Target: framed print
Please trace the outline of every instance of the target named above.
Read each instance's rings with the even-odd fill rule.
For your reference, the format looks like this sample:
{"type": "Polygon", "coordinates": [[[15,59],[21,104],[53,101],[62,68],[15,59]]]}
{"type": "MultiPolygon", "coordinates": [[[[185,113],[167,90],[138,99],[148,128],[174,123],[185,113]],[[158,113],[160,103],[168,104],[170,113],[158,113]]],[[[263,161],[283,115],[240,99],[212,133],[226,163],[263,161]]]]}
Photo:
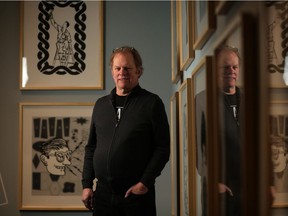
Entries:
{"type": "Polygon", "coordinates": [[[20,205],[20,210],[86,210],[81,200],[82,190],[81,180],[84,157],[84,149],[88,140],[90,126],[93,107],[94,103],[20,103],[20,205]]]}
{"type": "Polygon", "coordinates": [[[176,91],[170,99],[170,127],[171,145],[170,150],[171,148],[171,154],[170,158],[171,162],[171,199],[171,215],[174,216],[179,216],[180,212],[179,211],[179,201],[180,196],[179,191],[179,93],[177,92],[176,91]]]}
{"type": "Polygon", "coordinates": [[[194,46],[192,47],[196,50],[197,49],[201,49],[215,30],[216,28],[216,18],[214,8],[214,1],[208,1],[204,0],[206,1],[195,1],[194,13],[195,13],[194,25],[195,33],[194,46]]]}
{"type": "Polygon", "coordinates": [[[179,157],[180,163],[179,161],[180,169],[179,167],[180,177],[180,216],[196,215],[195,208],[195,182],[193,177],[196,170],[192,168],[195,167],[195,149],[193,149],[192,140],[192,126],[191,87],[191,79],[187,78],[180,87],[179,92],[179,157]]]}
{"type": "Polygon", "coordinates": [[[177,1],[173,0],[171,0],[171,59],[172,77],[172,83],[176,83],[181,79],[182,75],[182,71],[180,71],[179,60],[179,44],[177,26],[177,15],[176,11],[177,5],[177,1]]]}
{"type": "Polygon", "coordinates": [[[273,207],[288,207],[288,187],[287,183],[288,179],[288,169],[287,165],[288,161],[288,151],[287,147],[288,135],[288,110],[287,112],[288,102],[286,101],[270,101],[269,125],[269,135],[271,147],[272,160],[273,170],[273,175],[274,183],[273,185],[275,189],[275,198],[273,203],[273,207]]]}
{"type": "MultiPolygon", "coordinates": [[[[267,114],[266,110],[267,104],[267,98],[265,82],[266,75],[261,72],[261,62],[265,62],[262,55],[260,55],[261,40],[259,38],[258,31],[255,31],[255,26],[258,26],[258,18],[252,14],[246,13],[242,13],[237,15],[229,22],[216,43],[215,52],[215,63],[213,67],[215,70],[215,74],[219,74],[219,68],[225,69],[217,61],[217,49],[224,45],[229,45],[231,49],[240,56],[238,64],[239,72],[242,75],[241,80],[236,80],[236,84],[239,88],[238,100],[236,95],[236,100],[240,102],[232,105],[227,99],[227,95],[218,93],[218,108],[219,128],[225,127],[229,118],[227,115],[230,111],[230,116],[234,118],[239,128],[240,134],[235,129],[234,147],[231,151],[232,141],[227,145],[228,135],[225,139],[225,134],[231,135],[231,133],[224,132],[219,134],[224,135],[216,137],[221,147],[215,161],[219,162],[218,173],[217,175],[221,177],[220,181],[228,181],[227,179],[232,173],[241,177],[241,181],[231,181],[231,185],[235,183],[233,197],[237,197],[240,193],[241,202],[241,214],[246,215],[259,215],[260,210],[262,215],[266,215],[269,211],[270,192],[269,194],[271,183],[271,173],[269,169],[271,161],[271,156],[269,148],[269,142],[265,134],[267,134],[267,114]],[[240,173],[236,172],[235,167],[229,166],[231,163],[225,160],[233,161],[239,168],[240,173]],[[259,185],[259,179],[261,179],[261,185],[259,185]],[[229,157],[233,154],[233,158],[229,157]],[[253,194],[250,193],[254,190],[253,194]]],[[[222,62],[223,66],[228,65],[231,69],[231,65],[222,62]]],[[[218,211],[219,207],[215,206],[213,210],[218,211]]],[[[214,90],[219,92],[219,85],[214,90]]],[[[220,208],[223,212],[227,209],[220,208]]],[[[230,124],[229,123],[228,129],[231,129],[230,124]]],[[[214,200],[217,198],[215,194],[214,200]]]]}
{"type": "Polygon", "coordinates": [[[103,1],[21,1],[20,58],[20,90],[72,90],[103,89],[103,16],[103,1]]]}
{"type": "Polygon", "coordinates": [[[176,1],[177,7],[177,16],[179,20],[179,29],[178,27],[179,37],[180,59],[180,70],[183,71],[187,69],[187,68],[195,58],[195,51],[193,50],[194,34],[194,23],[191,21],[194,19],[193,14],[194,1],[189,1],[185,0],[187,1],[176,1]]]}
{"type": "Polygon", "coordinates": [[[285,42],[288,40],[287,29],[287,11],[288,1],[270,1],[265,3],[268,11],[267,35],[266,37],[268,40],[267,44],[268,64],[268,68],[267,68],[269,75],[269,87],[274,88],[287,88],[288,84],[288,59],[287,54],[288,44],[285,42]]]}
{"type": "Polygon", "coordinates": [[[207,160],[208,138],[207,123],[208,125],[207,118],[207,76],[211,75],[212,67],[212,57],[205,57],[199,64],[192,72],[192,110],[194,110],[192,115],[193,131],[193,142],[191,142],[195,145],[196,153],[196,165],[195,170],[196,170],[194,178],[196,183],[196,189],[195,193],[196,199],[196,215],[208,215],[207,210],[208,209],[207,202],[208,187],[207,160]]]}

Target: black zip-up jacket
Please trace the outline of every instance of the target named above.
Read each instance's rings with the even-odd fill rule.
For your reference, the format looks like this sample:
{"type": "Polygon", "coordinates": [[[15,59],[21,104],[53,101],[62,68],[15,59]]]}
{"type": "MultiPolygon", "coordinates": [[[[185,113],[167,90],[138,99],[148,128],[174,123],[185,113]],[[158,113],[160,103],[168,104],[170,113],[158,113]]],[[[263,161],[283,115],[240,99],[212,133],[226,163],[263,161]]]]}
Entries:
{"type": "Polygon", "coordinates": [[[103,184],[111,188],[112,192],[125,193],[130,187],[141,181],[148,188],[154,186],[156,177],[160,175],[162,170],[169,159],[170,151],[170,140],[169,127],[164,105],[161,99],[156,95],[144,89],[137,85],[128,96],[124,104],[123,112],[120,120],[118,124],[114,107],[114,103],[116,92],[115,87],[111,92],[111,94],[100,98],[96,103],[93,111],[89,139],[85,149],[85,156],[82,179],[83,188],[92,188],[94,178],[97,178],[98,182],[103,184]]]}

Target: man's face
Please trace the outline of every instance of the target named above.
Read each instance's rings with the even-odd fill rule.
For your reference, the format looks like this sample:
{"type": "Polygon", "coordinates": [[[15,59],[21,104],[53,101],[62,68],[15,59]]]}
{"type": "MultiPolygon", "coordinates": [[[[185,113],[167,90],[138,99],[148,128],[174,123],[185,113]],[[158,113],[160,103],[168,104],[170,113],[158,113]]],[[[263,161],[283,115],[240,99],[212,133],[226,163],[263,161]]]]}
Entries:
{"type": "Polygon", "coordinates": [[[117,93],[118,95],[125,94],[129,93],[138,83],[140,71],[137,69],[132,54],[127,52],[128,53],[119,53],[115,54],[111,70],[113,79],[116,86],[117,93]]]}
{"type": "Polygon", "coordinates": [[[48,171],[50,173],[54,175],[65,175],[65,167],[71,164],[71,153],[68,148],[65,147],[58,150],[51,150],[49,154],[49,158],[44,155],[42,155],[41,159],[44,164],[45,164],[48,171]]]}
{"type": "Polygon", "coordinates": [[[235,88],[237,79],[238,79],[239,73],[239,59],[237,55],[232,51],[226,51],[226,50],[220,52],[218,58],[217,67],[218,73],[218,77],[220,84],[224,90],[225,91],[228,89],[235,88]]]}

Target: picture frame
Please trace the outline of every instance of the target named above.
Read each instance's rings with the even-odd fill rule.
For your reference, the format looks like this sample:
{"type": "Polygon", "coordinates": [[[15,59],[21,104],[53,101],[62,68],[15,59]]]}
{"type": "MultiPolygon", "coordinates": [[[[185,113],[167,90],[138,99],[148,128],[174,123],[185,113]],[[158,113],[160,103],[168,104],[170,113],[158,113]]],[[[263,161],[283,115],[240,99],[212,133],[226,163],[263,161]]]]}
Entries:
{"type": "Polygon", "coordinates": [[[192,144],[192,134],[189,132],[193,131],[192,129],[192,112],[191,82],[191,78],[187,78],[181,85],[179,89],[179,161],[179,167],[180,179],[179,177],[180,185],[180,216],[189,215],[195,215],[195,211],[196,207],[195,202],[195,182],[194,178],[195,172],[195,150],[192,144]]]}
{"type": "Polygon", "coordinates": [[[177,29],[178,25],[177,27],[177,1],[175,0],[171,0],[171,61],[172,79],[172,83],[177,83],[182,77],[182,72],[180,69],[180,62],[179,64],[180,59],[179,54],[180,56],[179,49],[179,41],[178,37],[179,37],[177,29]]]}
{"type": "Polygon", "coordinates": [[[19,103],[20,117],[20,121],[19,164],[20,169],[19,208],[21,210],[87,210],[81,201],[82,189],[81,180],[85,150],[85,146],[88,140],[92,113],[94,103],[19,103]]]}
{"type": "Polygon", "coordinates": [[[20,24],[20,90],[101,90],[104,88],[103,45],[103,1],[73,1],[69,2],[57,1],[21,1],[20,24]],[[66,29],[61,33],[60,29],[66,29]]]}
{"type": "Polygon", "coordinates": [[[271,205],[275,208],[282,208],[288,206],[288,199],[287,178],[287,174],[288,170],[287,163],[288,162],[287,157],[287,131],[288,127],[287,123],[288,117],[287,107],[288,105],[288,101],[270,101],[269,124],[269,136],[271,147],[273,174],[273,187],[275,192],[274,196],[273,205],[271,205]]]}
{"type": "Polygon", "coordinates": [[[216,17],[214,7],[214,1],[195,1],[194,14],[195,14],[194,25],[194,33],[195,35],[193,49],[197,50],[201,49],[212,35],[216,29],[216,25],[217,25],[216,21],[216,17]]]}
{"type": "Polygon", "coordinates": [[[171,152],[170,156],[171,166],[171,215],[174,216],[179,216],[180,214],[179,208],[180,204],[180,190],[179,185],[180,187],[179,180],[179,92],[176,92],[171,96],[170,101],[170,127],[171,147],[170,145],[171,152]]]}
{"type": "Polygon", "coordinates": [[[195,2],[187,0],[183,0],[185,1],[176,1],[177,3],[177,15],[179,25],[178,32],[179,38],[177,37],[179,41],[180,57],[180,69],[181,71],[185,71],[195,58],[195,50],[193,49],[194,37],[194,24],[192,21],[194,18],[193,13],[194,3],[195,2]]]}
{"type": "Polygon", "coordinates": [[[192,110],[194,110],[192,114],[193,129],[192,134],[192,141],[196,154],[196,163],[194,179],[196,185],[195,188],[196,215],[207,215],[208,205],[208,180],[209,182],[208,173],[208,155],[209,146],[214,144],[215,142],[209,143],[209,137],[208,124],[210,123],[207,118],[208,108],[209,103],[208,100],[208,95],[207,88],[210,88],[207,83],[208,83],[208,77],[211,78],[213,64],[211,56],[207,56],[203,59],[202,59],[192,72],[192,110]]]}
{"type": "Polygon", "coordinates": [[[288,49],[288,46],[286,42],[288,38],[285,27],[287,20],[285,16],[286,12],[287,5],[288,3],[285,1],[272,1],[266,3],[266,7],[268,15],[267,14],[268,19],[267,24],[267,41],[268,64],[267,68],[269,81],[269,88],[288,88],[288,59],[286,50],[288,49]]]}
{"type": "MultiPolygon", "coordinates": [[[[222,44],[232,44],[235,42],[239,52],[241,61],[240,68],[240,75],[242,72],[242,77],[236,82],[241,91],[240,125],[241,141],[241,153],[240,157],[241,165],[241,170],[246,170],[241,175],[241,183],[246,186],[241,191],[241,197],[245,197],[245,200],[241,200],[243,212],[240,214],[248,214],[257,215],[260,211],[262,215],[266,215],[269,211],[271,199],[270,195],[271,177],[271,173],[269,169],[271,160],[271,155],[268,146],[269,146],[268,139],[262,134],[267,134],[267,113],[265,109],[267,105],[266,101],[265,76],[261,72],[261,62],[265,62],[263,57],[259,52],[261,42],[259,39],[258,31],[255,31],[255,26],[257,26],[259,21],[252,13],[240,13],[227,23],[226,27],[221,35],[215,43],[214,56],[216,58],[216,51],[222,44]],[[259,179],[261,179],[261,185],[259,186],[259,179]],[[249,34],[249,38],[244,36],[249,34]],[[249,193],[254,190],[253,194],[249,193]],[[256,201],[259,204],[255,205],[256,201]]],[[[212,207],[209,206],[211,210],[217,214],[214,215],[221,215],[221,211],[226,210],[220,208],[220,202],[217,207],[213,202],[217,203],[217,182],[211,183],[214,187],[212,197],[210,203],[212,207]]],[[[214,159],[219,165],[215,169],[215,164],[210,168],[216,176],[220,176],[224,171],[224,167],[220,162],[222,151],[215,155],[213,153],[214,159]]],[[[218,135],[215,139],[221,144],[221,139],[218,135]]],[[[218,128],[222,126],[215,126],[214,133],[217,133],[218,128]]],[[[215,61],[213,68],[217,69],[216,59],[215,61]]],[[[217,92],[217,85],[214,85],[214,91],[217,92]]],[[[217,117],[221,121],[220,111],[217,117]]],[[[218,106],[222,105],[218,101],[218,106]]]]}

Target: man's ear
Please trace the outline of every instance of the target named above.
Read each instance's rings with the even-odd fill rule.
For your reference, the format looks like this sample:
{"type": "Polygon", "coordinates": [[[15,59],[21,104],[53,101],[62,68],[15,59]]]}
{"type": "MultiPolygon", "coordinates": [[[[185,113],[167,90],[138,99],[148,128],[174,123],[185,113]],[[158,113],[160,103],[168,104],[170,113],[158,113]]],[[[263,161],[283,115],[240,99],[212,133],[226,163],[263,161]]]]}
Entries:
{"type": "Polygon", "coordinates": [[[141,69],[137,69],[138,78],[140,78],[143,72],[141,69]]]}

